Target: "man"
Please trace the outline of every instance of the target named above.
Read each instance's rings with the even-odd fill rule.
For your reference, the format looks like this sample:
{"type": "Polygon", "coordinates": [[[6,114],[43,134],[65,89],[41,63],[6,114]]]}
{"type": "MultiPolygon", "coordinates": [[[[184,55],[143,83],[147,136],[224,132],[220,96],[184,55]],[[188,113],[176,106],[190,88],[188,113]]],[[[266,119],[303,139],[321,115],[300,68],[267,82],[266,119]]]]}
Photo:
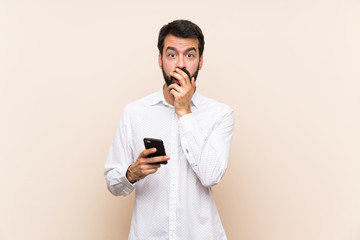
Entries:
{"type": "Polygon", "coordinates": [[[165,83],[161,90],[127,105],[123,111],[108,157],[105,167],[105,176],[108,188],[112,194],[125,196],[129,194],[135,189],[135,201],[129,239],[134,240],[159,240],[163,239],[206,240],[212,240],[227,239],[213,199],[211,187],[219,182],[224,174],[227,167],[233,130],[233,112],[230,107],[200,95],[196,87],[196,78],[203,64],[204,37],[200,28],[192,22],[185,20],[176,20],[162,27],[159,34],[158,43],[159,53],[158,62],[164,77],[165,83]],[[156,152],[155,148],[144,150],[143,137],[163,139],[167,156],[147,158],[148,155],[156,152]],[[159,165],[159,161],[167,161],[167,165],[159,165]]]}

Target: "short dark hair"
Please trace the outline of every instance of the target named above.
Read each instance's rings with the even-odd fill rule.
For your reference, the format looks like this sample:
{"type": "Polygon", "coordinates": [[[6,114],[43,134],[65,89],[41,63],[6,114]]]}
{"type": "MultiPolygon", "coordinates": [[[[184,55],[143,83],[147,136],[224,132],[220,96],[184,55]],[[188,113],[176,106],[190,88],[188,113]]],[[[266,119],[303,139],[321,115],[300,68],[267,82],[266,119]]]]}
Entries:
{"type": "Polygon", "coordinates": [[[161,56],[163,51],[164,45],[164,41],[167,35],[172,35],[176,37],[185,38],[197,38],[199,43],[198,46],[200,57],[201,57],[203,53],[205,43],[203,34],[201,29],[197,25],[192,22],[188,20],[176,20],[172,22],[171,22],[166,25],[163,26],[160,30],[158,40],[158,49],[159,49],[161,56]]]}

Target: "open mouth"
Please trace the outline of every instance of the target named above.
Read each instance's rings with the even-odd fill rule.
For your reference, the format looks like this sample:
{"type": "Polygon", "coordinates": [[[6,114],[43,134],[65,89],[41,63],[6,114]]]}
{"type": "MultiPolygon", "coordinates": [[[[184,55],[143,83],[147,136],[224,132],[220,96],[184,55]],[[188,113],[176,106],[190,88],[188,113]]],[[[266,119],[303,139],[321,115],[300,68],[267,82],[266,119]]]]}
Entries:
{"type": "Polygon", "coordinates": [[[180,87],[180,83],[177,79],[173,78],[172,79],[172,83],[175,83],[179,85],[180,87]]]}
{"type": "Polygon", "coordinates": [[[180,83],[176,78],[172,77],[171,77],[172,83],[175,83],[179,85],[180,87],[180,83]]]}

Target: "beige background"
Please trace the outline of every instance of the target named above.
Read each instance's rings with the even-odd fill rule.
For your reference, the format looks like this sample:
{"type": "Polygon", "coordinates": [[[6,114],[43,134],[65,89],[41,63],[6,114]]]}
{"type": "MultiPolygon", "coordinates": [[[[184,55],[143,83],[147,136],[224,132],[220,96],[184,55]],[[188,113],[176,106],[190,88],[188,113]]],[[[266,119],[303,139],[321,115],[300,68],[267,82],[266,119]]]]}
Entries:
{"type": "Polygon", "coordinates": [[[360,2],[356,0],[269,1],[265,0],[211,2],[207,1],[106,1],[84,0],[49,1],[1,0],[0,5],[0,151],[1,168],[0,181],[0,239],[9,240],[72,240],[127,239],[134,196],[114,197],[107,191],[103,177],[103,168],[119,117],[125,104],[158,90],[164,81],[157,65],[157,34],[162,25],[176,18],[190,19],[201,26],[205,35],[204,67],[199,76],[198,86],[201,93],[232,106],[236,114],[235,130],[229,167],[221,183],[214,188],[215,197],[229,240],[360,240],[360,115],[359,110],[360,70],[360,2]]]}

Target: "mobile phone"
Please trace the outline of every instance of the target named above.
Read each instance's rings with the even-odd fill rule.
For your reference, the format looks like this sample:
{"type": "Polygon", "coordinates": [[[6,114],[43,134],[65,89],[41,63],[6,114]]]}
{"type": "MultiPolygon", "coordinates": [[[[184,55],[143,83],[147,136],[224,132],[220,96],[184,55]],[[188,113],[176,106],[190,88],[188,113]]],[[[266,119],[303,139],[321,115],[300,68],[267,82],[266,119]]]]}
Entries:
{"type": "MultiPolygon", "coordinates": [[[[148,158],[159,156],[164,156],[166,155],[164,145],[162,140],[161,139],[149,138],[145,138],[143,139],[144,143],[146,149],[152,148],[156,148],[157,150],[156,152],[149,155],[148,154],[148,158]]],[[[156,162],[162,164],[167,164],[167,161],[163,161],[159,162],[156,162]]]]}

